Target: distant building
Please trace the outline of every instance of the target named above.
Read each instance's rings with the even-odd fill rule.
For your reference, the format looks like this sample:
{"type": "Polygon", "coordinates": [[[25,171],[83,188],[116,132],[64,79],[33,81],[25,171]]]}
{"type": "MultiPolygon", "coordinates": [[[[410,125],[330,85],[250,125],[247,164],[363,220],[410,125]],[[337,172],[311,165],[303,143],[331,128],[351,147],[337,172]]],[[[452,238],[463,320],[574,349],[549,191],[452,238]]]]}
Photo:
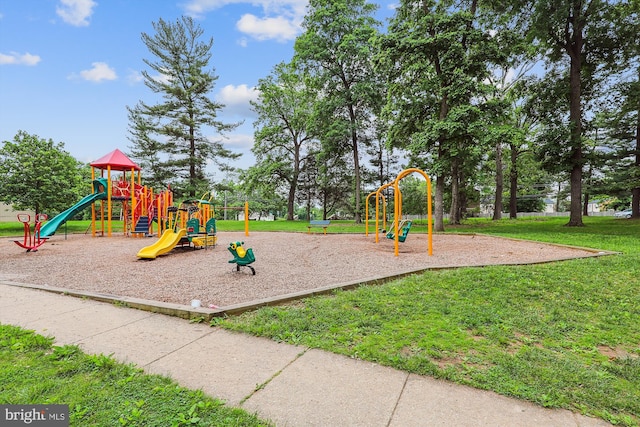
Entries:
{"type": "Polygon", "coordinates": [[[17,215],[20,214],[28,214],[31,216],[31,220],[34,221],[35,213],[34,211],[26,210],[16,210],[10,205],[0,202],[0,222],[18,222],[17,215]]]}
{"type": "Polygon", "coordinates": [[[556,205],[554,200],[550,198],[545,198],[544,201],[545,209],[544,207],[544,212],[547,213],[552,213],[556,211],[556,205]]]}
{"type": "MultiPolygon", "coordinates": [[[[252,221],[274,221],[276,217],[272,214],[267,214],[256,212],[254,212],[249,214],[249,220],[252,221]]],[[[238,212],[238,220],[240,221],[244,221],[245,217],[244,216],[244,212],[240,212],[239,214],[238,212]]]]}
{"type": "Polygon", "coordinates": [[[587,206],[587,211],[590,213],[597,213],[601,212],[601,207],[602,201],[600,200],[593,200],[595,201],[590,201],[587,206]]]}

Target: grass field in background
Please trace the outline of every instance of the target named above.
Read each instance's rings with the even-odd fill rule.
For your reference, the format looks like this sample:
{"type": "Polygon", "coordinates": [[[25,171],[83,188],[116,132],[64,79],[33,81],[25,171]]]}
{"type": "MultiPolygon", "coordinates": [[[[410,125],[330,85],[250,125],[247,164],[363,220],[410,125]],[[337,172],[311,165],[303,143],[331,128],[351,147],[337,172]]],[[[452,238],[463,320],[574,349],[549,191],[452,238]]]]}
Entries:
{"type": "MultiPolygon", "coordinates": [[[[275,231],[282,232],[307,232],[307,227],[308,221],[288,221],[280,219],[276,221],[249,221],[249,230],[263,232],[275,231]]],[[[92,231],[90,219],[85,221],[69,221],[60,227],[56,233],[57,235],[61,235],[65,233],[82,234],[90,235],[92,231]]],[[[334,233],[365,233],[365,224],[356,225],[353,221],[343,220],[339,221],[332,221],[327,232],[334,233]]],[[[23,236],[23,223],[17,222],[0,222],[0,236],[23,236]]],[[[245,231],[245,221],[225,220],[218,220],[216,223],[218,232],[233,231],[245,231]]],[[[412,231],[420,233],[427,233],[426,221],[418,221],[414,227],[412,227],[412,231]]],[[[112,233],[118,233],[122,234],[123,229],[123,225],[122,221],[112,221],[112,233]]],[[[371,221],[369,225],[369,232],[372,233],[375,229],[375,222],[371,221]]],[[[154,232],[157,232],[157,228],[154,228],[154,232]]]]}
{"type": "MultiPolygon", "coordinates": [[[[617,255],[527,266],[498,266],[432,271],[377,286],[370,286],[307,299],[288,305],[265,308],[236,317],[214,320],[213,325],[367,360],[409,372],[437,377],[533,402],[552,408],[564,408],[602,418],[617,425],[640,426],[640,222],[602,217],[584,217],[585,227],[566,227],[567,218],[536,218],[499,221],[469,219],[461,226],[447,226],[447,233],[479,233],[616,251],[617,255]]],[[[289,222],[281,220],[273,222],[250,221],[250,231],[274,231],[306,232],[306,221],[289,222]]],[[[80,359],[79,368],[88,377],[76,385],[70,379],[70,387],[89,388],[96,378],[95,360],[80,359]]],[[[327,232],[364,233],[364,226],[347,221],[333,221],[327,232]]],[[[133,415],[137,401],[107,394],[100,399],[107,399],[121,412],[126,407],[133,415]]],[[[17,351],[2,351],[2,375],[25,356],[17,351]]],[[[244,222],[218,221],[218,233],[244,230],[244,222]]],[[[0,223],[0,235],[22,235],[22,224],[0,223]]],[[[69,222],[67,230],[85,234],[90,222],[69,222]]],[[[426,223],[418,222],[410,232],[426,232],[426,223]]],[[[0,402],[8,396],[19,395],[15,390],[0,395],[0,402]]],[[[28,390],[39,385],[33,380],[22,386],[28,390]]],[[[48,364],[33,358],[24,363],[48,364]]],[[[0,376],[0,382],[6,384],[12,381],[0,376]]],[[[9,345],[23,346],[18,339],[9,345]]],[[[71,399],[84,402],[79,394],[71,399]]],[[[131,381],[138,381],[137,373],[131,381]]]]}
{"type": "MultiPolygon", "coordinates": [[[[305,221],[291,221],[279,220],[277,221],[249,221],[249,227],[250,231],[273,231],[302,232],[307,230],[305,221]]],[[[90,235],[92,231],[90,219],[83,221],[69,221],[56,231],[57,236],[66,232],[76,234],[85,234],[90,235]]],[[[24,228],[22,223],[18,222],[0,222],[0,236],[22,236],[24,228]]],[[[245,224],[243,221],[227,220],[217,220],[216,224],[219,232],[232,231],[244,231],[245,224]]],[[[339,223],[334,222],[335,228],[333,225],[330,231],[341,232],[364,232],[364,226],[357,226],[351,221],[343,221],[339,223]]],[[[123,233],[123,221],[112,221],[112,233],[123,233]]],[[[154,227],[154,232],[157,232],[157,227],[154,227]]]]}

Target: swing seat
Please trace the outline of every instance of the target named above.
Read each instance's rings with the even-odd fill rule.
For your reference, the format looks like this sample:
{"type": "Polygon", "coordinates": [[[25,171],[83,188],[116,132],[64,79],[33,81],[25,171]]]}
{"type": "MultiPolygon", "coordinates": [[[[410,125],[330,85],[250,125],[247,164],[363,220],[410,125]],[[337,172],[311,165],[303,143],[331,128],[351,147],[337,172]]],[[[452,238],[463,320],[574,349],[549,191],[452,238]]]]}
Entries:
{"type": "MultiPolygon", "coordinates": [[[[412,225],[412,221],[408,220],[405,220],[400,223],[399,229],[400,231],[398,237],[398,241],[401,242],[405,242],[407,235],[408,235],[412,225]]],[[[391,231],[388,232],[386,236],[389,239],[394,239],[395,235],[392,227],[391,231]]]]}

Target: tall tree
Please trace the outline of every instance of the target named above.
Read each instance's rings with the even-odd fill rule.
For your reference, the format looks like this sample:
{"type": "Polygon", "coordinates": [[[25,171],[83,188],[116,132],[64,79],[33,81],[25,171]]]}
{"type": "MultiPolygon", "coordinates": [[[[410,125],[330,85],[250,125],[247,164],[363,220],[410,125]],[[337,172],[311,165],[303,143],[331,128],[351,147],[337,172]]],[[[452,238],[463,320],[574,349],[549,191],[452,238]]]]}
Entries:
{"type": "Polygon", "coordinates": [[[627,2],[620,8],[622,39],[627,40],[623,54],[623,61],[620,61],[620,78],[615,89],[619,95],[616,109],[611,111],[612,118],[613,116],[611,138],[618,141],[618,146],[622,149],[616,152],[622,155],[618,170],[623,172],[623,182],[627,184],[627,190],[631,189],[631,198],[632,218],[640,219],[640,0],[632,0],[627,2]]]}
{"type": "Polygon", "coordinates": [[[148,71],[142,71],[145,83],[154,93],[161,94],[163,100],[157,104],[151,105],[141,101],[134,107],[128,107],[133,147],[132,157],[142,160],[153,159],[156,170],[162,170],[162,180],[169,174],[181,180],[173,188],[178,192],[193,197],[199,192],[208,191],[209,185],[205,170],[208,160],[220,165],[226,159],[232,159],[241,156],[225,148],[218,136],[207,136],[206,132],[212,130],[220,136],[238,125],[225,123],[218,119],[218,113],[225,106],[211,100],[209,96],[215,85],[217,77],[213,68],[208,68],[214,39],[199,41],[205,32],[189,17],[183,17],[172,23],[161,20],[153,23],[154,35],[142,33],[142,40],[156,60],[143,59],[155,75],[148,71]]]}
{"type": "Polygon", "coordinates": [[[349,196],[354,193],[350,192],[354,171],[351,157],[347,154],[341,155],[334,153],[320,152],[316,158],[317,175],[314,183],[317,187],[316,194],[322,210],[322,218],[327,219],[333,214],[338,213],[344,216],[345,213],[354,214],[353,208],[355,205],[349,196]]]}
{"type": "Polygon", "coordinates": [[[408,0],[402,0],[390,24],[388,33],[380,39],[380,66],[388,77],[389,86],[385,116],[391,124],[389,141],[411,151],[415,164],[436,175],[435,214],[435,231],[444,231],[444,193],[448,177],[451,190],[451,222],[459,223],[464,207],[464,185],[474,173],[477,162],[485,151],[480,144],[482,130],[486,128],[484,107],[479,101],[486,88],[485,80],[489,74],[490,65],[504,61],[504,53],[500,48],[500,40],[480,21],[485,17],[478,11],[478,1],[423,0],[418,3],[408,0]]]}
{"type": "Polygon", "coordinates": [[[370,177],[364,181],[368,184],[371,184],[374,189],[379,187],[393,180],[399,171],[399,155],[394,152],[394,148],[387,144],[385,138],[386,131],[377,132],[373,143],[366,151],[369,158],[369,162],[372,169],[364,173],[370,177]]]}
{"type": "Polygon", "coordinates": [[[299,61],[313,78],[320,94],[316,107],[319,126],[323,133],[320,137],[324,150],[328,153],[341,153],[347,151],[352,154],[353,166],[354,213],[356,223],[361,222],[361,185],[360,146],[363,142],[363,134],[371,125],[371,119],[380,104],[380,92],[372,61],[373,55],[371,41],[378,33],[377,28],[380,24],[373,16],[378,6],[362,0],[310,0],[307,14],[302,25],[305,31],[295,42],[295,61],[299,61]]]}
{"type": "Polygon", "coordinates": [[[65,151],[63,143],[54,143],[52,139],[46,140],[36,135],[32,135],[20,130],[14,137],[13,141],[4,141],[0,151],[0,200],[13,205],[16,209],[32,209],[37,213],[46,213],[50,215],[54,215],[67,208],[81,196],[89,192],[90,185],[86,170],[86,166],[65,151]]]}
{"type": "Polygon", "coordinates": [[[489,143],[495,147],[494,153],[495,163],[495,180],[496,184],[493,219],[498,220],[502,218],[503,204],[504,172],[507,168],[504,164],[504,160],[508,159],[510,197],[509,204],[510,218],[517,218],[516,204],[518,171],[517,166],[517,158],[526,133],[522,119],[522,89],[525,85],[528,75],[538,59],[535,50],[528,45],[520,29],[518,20],[511,19],[498,13],[495,20],[496,36],[502,39],[500,44],[506,52],[506,60],[492,71],[488,77],[489,89],[485,95],[485,100],[490,107],[489,111],[493,117],[488,120],[490,125],[487,131],[489,143]],[[505,158],[505,148],[509,156],[505,158]]]}
{"type": "Polygon", "coordinates": [[[305,83],[305,79],[292,64],[281,63],[276,66],[271,75],[259,81],[257,88],[260,94],[258,100],[252,103],[254,111],[259,115],[255,123],[255,141],[252,151],[255,155],[257,163],[254,167],[260,169],[261,179],[287,183],[287,220],[294,220],[296,194],[301,174],[310,156],[315,155],[311,144],[314,138],[311,128],[313,109],[316,94],[305,83]]]}
{"type": "Polygon", "coordinates": [[[606,147],[603,156],[605,160],[605,164],[602,169],[602,177],[596,186],[596,191],[623,199],[627,199],[631,195],[632,218],[640,218],[640,65],[629,73],[628,79],[618,82],[607,94],[607,106],[599,118],[602,125],[600,130],[603,135],[603,140],[599,141],[599,147],[606,147]]]}
{"type": "Polygon", "coordinates": [[[517,15],[530,15],[529,36],[538,43],[550,65],[560,69],[552,74],[561,78],[556,88],[557,92],[561,91],[563,86],[569,89],[559,93],[567,97],[568,105],[568,119],[566,124],[568,131],[565,139],[560,138],[560,133],[556,132],[555,144],[559,146],[550,150],[557,154],[563,151],[563,157],[566,161],[565,167],[570,177],[571,197],[569,226],[582,226],[582,182],[584,162],[583,123],[583,115],[585,108],[584,98],[585,90],[593,92],[596,74],[604,69],[603,65],[614,63],[624,41],[617,39],[618,27],[616,23],[618,16],[617,11],[626,1],[612,2],[605,0],[559,0],[551,2],[544,0],[524,0],[510,3],[509,6],[514,7],[517,15]]]}
{"type": "Polygon", "coordinates": [[[533,154],[533,141],[535,137],[535,130],[539,123],[534,100],[539,97],[535,91],[537,79],[534,75],[529,75],[517,82],[510,94],[509,98],[512,103],[510,118],[516,131],[508,142],[509,146],[510,167],[509,172],[509,216],[512,220],[517,218],[519,188],[521,188],[521,176],[525,179],[532,174],[532,170],[537,172],[533,174],[537,176],[540,171],[540,165],[533,154]],[[528,166],[529,171],[525,174],[521,173],[522,169],[528,166]]]}

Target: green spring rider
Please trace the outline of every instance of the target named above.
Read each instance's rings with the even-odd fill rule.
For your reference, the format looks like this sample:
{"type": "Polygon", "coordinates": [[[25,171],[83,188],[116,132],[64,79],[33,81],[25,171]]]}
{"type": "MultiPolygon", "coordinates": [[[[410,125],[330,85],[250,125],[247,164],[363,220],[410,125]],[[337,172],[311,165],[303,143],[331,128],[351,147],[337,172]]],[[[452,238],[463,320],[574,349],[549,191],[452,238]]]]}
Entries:
{"type": "Polygon", "coordinates": [[[240,267],[246,267],[251,270],[253,275],[255,275],[255,270],[250,264],[254,262],[255,258],[252,248],[246,249],[242,246],[244,242],[235,241],[230,243],[227,249],[230,251],[234,258],[227,262],[236,264],[236,271],[240,271],[240,267]]]}

